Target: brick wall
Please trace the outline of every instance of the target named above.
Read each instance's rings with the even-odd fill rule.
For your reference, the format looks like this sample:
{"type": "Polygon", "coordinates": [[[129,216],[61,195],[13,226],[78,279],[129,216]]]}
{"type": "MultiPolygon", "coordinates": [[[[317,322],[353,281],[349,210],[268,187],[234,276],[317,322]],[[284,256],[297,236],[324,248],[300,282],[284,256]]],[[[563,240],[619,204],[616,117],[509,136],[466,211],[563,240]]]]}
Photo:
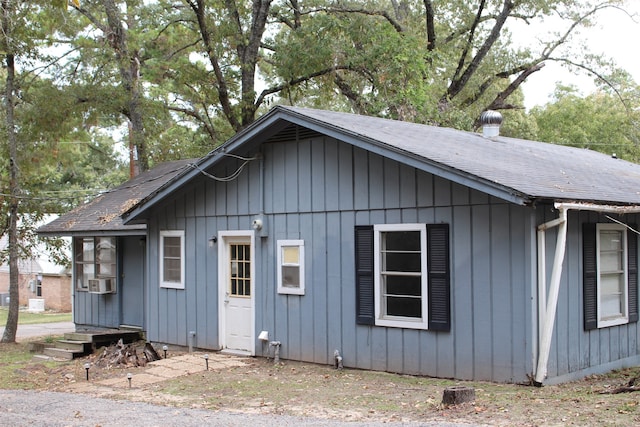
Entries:
{"type": "MultiPolygon", "coordinates": [[[[36,292],[31,290],[30,285],[31,280],[36,279],[36,275],[21,275],[19,277],[19,302],[21,306],[28,306],[30,298],[43,298],[45,301],[45,309],[66,312],[71,312],[71,275],[42,275],[42,297],[37,297],[36,292]]],[[[9,293],[9,274],[6,272],[0,272],[0,294],[9,293]]]]}

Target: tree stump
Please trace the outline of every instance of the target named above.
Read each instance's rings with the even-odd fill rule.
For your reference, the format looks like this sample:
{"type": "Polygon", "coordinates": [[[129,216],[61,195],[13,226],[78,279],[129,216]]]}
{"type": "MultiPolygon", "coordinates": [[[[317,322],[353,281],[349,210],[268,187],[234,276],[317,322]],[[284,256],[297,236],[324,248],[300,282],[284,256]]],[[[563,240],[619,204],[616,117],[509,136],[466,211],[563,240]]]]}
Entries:
{"type": "Polygon", "coordinates": [[[475,391],[472,387],[458,386],[453,386],[445,389],[443,393],[442,403],[448,405],[454,405],[462,403],[471,402],[475,400],[475,391]]]}

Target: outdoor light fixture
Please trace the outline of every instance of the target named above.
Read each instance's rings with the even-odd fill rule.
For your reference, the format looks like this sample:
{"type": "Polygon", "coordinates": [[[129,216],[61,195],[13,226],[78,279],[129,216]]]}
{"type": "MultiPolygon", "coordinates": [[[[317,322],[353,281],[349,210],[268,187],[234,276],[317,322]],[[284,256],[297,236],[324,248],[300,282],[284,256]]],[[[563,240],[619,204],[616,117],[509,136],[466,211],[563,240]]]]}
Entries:
{"type": "Polygon", "coordinates": [[[217,238],[216,236],[212,236],[209,240],[208,243],[209,241],[209,247],[214,247],[215,243],[217,242],[217,238]]]}
{"type": "Polygon", "coordinates": [[[129,388],[131,388],[132,375],[131,373],[127,373],[127,377],[129,384],[129,388]]]}
{"type": "Polygon", "coordinates": [[[85,363],[84,366],[86,373],[86,380],[89,381],[89,375],[90,363],[85,363]]]}
{"type": "Polygon", "coordinates": [[[164,357],[166,360],[167,356],[168,347],[167,345],[163,345],[162,349],[163,349],[164,353],[164,357]]]}
{"type": "Polygon", "coordinates": [[[207,354],[205,354],[204,357],[206,365],[206,370],[210,369],[209,368],[209,355],[207,354]]]}

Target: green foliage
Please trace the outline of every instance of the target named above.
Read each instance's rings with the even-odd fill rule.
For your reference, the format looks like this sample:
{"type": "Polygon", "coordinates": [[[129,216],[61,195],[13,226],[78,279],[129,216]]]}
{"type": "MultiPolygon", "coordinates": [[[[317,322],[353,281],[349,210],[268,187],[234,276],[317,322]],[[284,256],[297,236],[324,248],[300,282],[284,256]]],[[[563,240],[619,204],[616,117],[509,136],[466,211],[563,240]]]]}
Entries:
{"type": "Polygon", "coordinates": [[[608,154],[614,154],[618,157],[634,162],[640,162],[640,130],[638,126],[640,116],[637,108],[627,108],[631,105],[638,106],[637,102],[640,92],[638,87],[626,91],[626,98],[621,99],[618,95],[603,91],[584,97],[578,95],[575,87],[558,87],[555,94],[555,101],[543,107],[539,107],[532,110],[531,115],[536,121],[538,129],[537,138],[544,141],[573,146],[587,148],[608,154]],[[626,106],[623,100],[627,102],[626,106]]]}
{"type": "MultiPolygon", "coordinates": [[[[574,21],[587,26],[594,10],[620,4],[617,0],[599,3],[558,0],[511,2],[487,2],[478,20],[478,2],[455,1],[433,2],[433,43],[427,43],[425,10],[420,3],[372,1],[318,2],[305,6],[316,13],[301,14],[301,25],[283,25],[273,41],[273,51],[269,57],[275,73],[268,82],[293,82],[300,76],[310,75],[317,70],[335,67],[335,71],[294,86],[287,86],[282,95],[290,103],[353,110],[361,113],[435,124],[470,130],[480,113],[488,107],[502,109],[523,108],[522,97],[518,89],[506,97],[502,94],[519,74],[537,65],[567,43],[555,44],[562,32],[537,46],[518,48],[513,44],[508,26],[498,26],[498,18],[508,3],[511,8],[505,22],[524,20],[532,22],[562,15],[568,29],[574,21]]],[[[608,64],[597,57],[582,56],[583,60],[595,71],[608,64]]],[[[519,115],[518,125],[523,136],[530,135],[531,122],[519,115]]],[[[566,50],[557,56],[567,55],[571,61],[578,63],[581,56],[566,50]]],[[[276,11],[288,24],[294,19],[281,8],[276,11]]]]}

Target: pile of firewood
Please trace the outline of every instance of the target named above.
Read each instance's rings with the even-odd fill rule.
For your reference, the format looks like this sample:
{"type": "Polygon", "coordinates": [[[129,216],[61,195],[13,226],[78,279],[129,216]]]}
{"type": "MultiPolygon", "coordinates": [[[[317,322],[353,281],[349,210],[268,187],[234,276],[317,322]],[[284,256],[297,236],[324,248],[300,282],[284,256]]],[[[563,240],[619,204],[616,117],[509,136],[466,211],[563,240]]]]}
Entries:
{"type": "Polygon", "coordinates": [[[160,357],[151,344],[147,342],[139,355],[139,353],[135,343],[125,344],[121,338],[117,343],[104,348],[102,352],[95,362],[96,365],[103,367],[144,367],[149,362],[160,360],[160,357]]]}

